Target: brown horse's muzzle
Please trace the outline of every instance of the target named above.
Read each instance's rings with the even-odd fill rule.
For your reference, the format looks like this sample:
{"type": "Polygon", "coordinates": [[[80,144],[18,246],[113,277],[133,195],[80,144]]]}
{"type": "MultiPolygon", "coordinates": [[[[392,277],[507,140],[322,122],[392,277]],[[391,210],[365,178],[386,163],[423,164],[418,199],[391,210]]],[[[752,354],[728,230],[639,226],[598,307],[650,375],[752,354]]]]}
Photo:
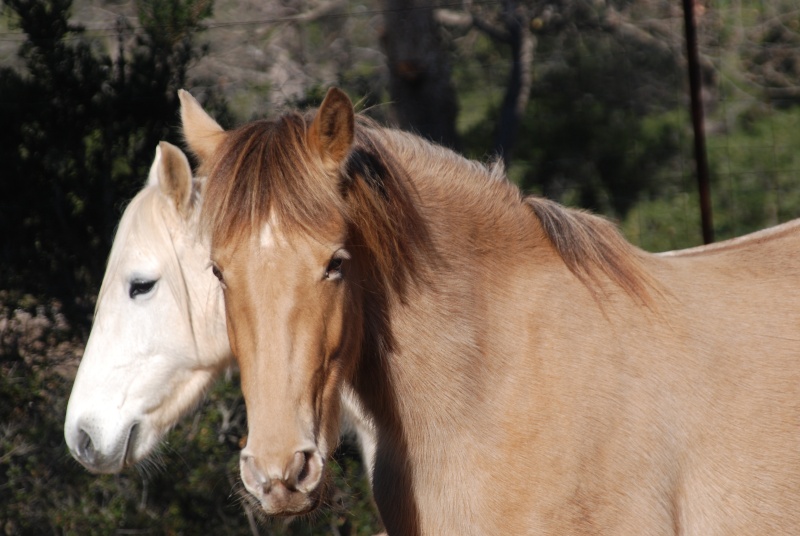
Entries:
{"type": "Polygon", "coordinates": [[[240,472],[245,487],[259,502],[266,513],[270,515],[294,515],[306,513],[314,509],[319,505],[322,494],[324,466],[323,459],[317,449],[296,450],[285,464],[273,463],[265,470],[261,468],[261,464],[253,455],[243,451],[240,457],[240,472]]]}

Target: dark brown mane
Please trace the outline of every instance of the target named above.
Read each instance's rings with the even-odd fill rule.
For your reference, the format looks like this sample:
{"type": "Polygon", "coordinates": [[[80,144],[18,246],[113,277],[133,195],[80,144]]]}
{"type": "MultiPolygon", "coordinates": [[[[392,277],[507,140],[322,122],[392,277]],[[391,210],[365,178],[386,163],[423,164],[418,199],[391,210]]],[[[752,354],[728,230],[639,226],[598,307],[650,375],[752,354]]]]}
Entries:
{"type": "Polygon", "coordinates": [[[362,247],[371,254],[373,266],[378,272],[372,275],[381,276],[383,284],[403,295],[406,282],[425,278],[426,271],[437,263],[437,256],[430,234],[429,225],[417,208],[419,201],[417,193],[404,167],[380,141],[374,134],[376,126],[366,118],[358,116],[354,148],[345,164],[345,176],[349,184],[346,194],[348,201],[347,221],[350,223],[356,247],[362,247]]]}

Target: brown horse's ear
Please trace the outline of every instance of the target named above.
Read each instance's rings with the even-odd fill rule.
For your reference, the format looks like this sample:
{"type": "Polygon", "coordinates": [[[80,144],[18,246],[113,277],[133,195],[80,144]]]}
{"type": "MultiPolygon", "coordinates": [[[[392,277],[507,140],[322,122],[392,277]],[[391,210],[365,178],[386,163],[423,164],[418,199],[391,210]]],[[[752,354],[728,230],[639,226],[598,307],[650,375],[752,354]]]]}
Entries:
{"type": "Polygon", "coordinates": [[[191,207],[193,184],[191,167],[185,154],[177,147],[167,142],[161,141],[157,149],[156,156],[147,184],[157,185],[161,191],[165,195],[173,202],[180,213],[186,215],[191,207]]]}
{"type": "Polygon", "coordinates": [[[354,138],[354,111],[352,102],[344,92],[337,88],[330,88],[327,93],[308,131],[307,138],[309,146],[316,150],[325,162],[334,168],[338,168],[349,154],[354,138]]]}
{"type": "Polygon", "coordinates": [[[225,132],[219,124],[204,111],[198,102],[190,93],[181,89],[178,93],[181,105],[181,116],[183,133],[188,147],[198,158],[202,163],[209,159],[214,153],[224,138],[225,132]]]}

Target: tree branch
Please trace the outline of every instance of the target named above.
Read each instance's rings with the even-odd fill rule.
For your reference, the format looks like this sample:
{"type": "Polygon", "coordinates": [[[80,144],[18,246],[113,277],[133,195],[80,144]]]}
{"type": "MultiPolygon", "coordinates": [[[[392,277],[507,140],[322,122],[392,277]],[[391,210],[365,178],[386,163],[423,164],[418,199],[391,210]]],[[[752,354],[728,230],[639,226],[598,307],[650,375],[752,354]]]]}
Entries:
{"type": "Polygon", "coordinates": [[[601,22],[601,28],[606,31],[616,34],[626,39],[639,43],[654,47],[665,53],[673,53],[673,44],[656,38],[653,34],[640,28],[640,27],[627,21],[621,13],[612,7],[608,7],[607,11],[601,22]]]}
{"type": "Polygon", "coordinates": [[[346,5],[346,0],[331,0],[318,5],[309,11],[300,14],[291,22],[300,23],[306,23],[315,21],[346,5]]]}
{"type": "Polygon", "coordinates": [[[434,12],[434,19],[439,23],[446,26],[454,28],[474,28],[484,33],[493,40],[504,43],[510,42],[511,36],[504,29],[494,25],[487,20],[479,16],[473,12],[467,12],[444,9],[436,9],[434,12]]]}

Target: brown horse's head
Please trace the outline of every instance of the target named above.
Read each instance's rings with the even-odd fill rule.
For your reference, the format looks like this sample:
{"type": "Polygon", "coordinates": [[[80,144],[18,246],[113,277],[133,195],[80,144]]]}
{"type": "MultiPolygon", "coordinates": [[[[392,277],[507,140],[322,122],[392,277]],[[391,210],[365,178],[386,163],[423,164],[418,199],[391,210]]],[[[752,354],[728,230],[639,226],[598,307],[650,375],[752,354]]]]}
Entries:
{"type": "Polygon", "coordinates": [[[323,499],[325,464],[338,439],[341,380],[350,376],[361,353],[365,321],[361,303],[363,294],[383,285],[397,286],[413,254],[403,250],[403,240],[395,240],[404,217],[414,209],[394,210],[383,199],[390,195],[401,203],[404,195],[384,180],[388,167],[377,150],[357,147],[354,108],[347,95],[333,88],[315,114],[290,113],[274,121],[257,121],[224,133],[188,93],[181,92],[183,127],[187,142],[208,173],[201,224],[210,233],[212,269],[223,287],[230,343],[240,368],[242,387],[248,413],[249,435],[239,463],[245,486],[269,514],[298,514],[315,508],[323,499]]]}

